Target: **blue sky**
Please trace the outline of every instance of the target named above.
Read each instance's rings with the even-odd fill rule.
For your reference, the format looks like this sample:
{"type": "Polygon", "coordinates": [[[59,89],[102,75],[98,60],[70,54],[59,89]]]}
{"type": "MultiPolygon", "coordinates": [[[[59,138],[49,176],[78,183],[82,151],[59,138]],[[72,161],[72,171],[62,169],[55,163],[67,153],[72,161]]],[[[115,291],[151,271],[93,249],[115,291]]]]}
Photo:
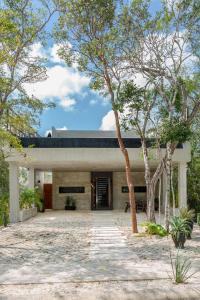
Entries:
{"type": "MultiPolygon", "coordinates": [[[[53,101],[56,105],[56,109],[49,109],[44,111],[40,118],[39,134],[44,135],[53,126],[57,128],[66,128],[70,130],[94,130],[103,129],[105,130],[114,129],[114,120],[111,110],[111,106],[108,99],[104,99],[95,92],[90,90],[88,86],[89,82],[89,78],[85,77],[85,75],[80,73],[75,69],[69,68],[60,60],[56,52],[58,48],[58,46],[50,37],[47,44],[44,48],[39,42],[34,45],[32,50],[34,54],[46,58],[48,62],[47,69],[48,79],[44,82],[33,84],[26,87],[28,92],[35,95],[44,101],[49,100],[53,101]]],[[[159,8],[160,2],[159,0],[152,0],[151,11],[154,12],[159,8]]],[[[53,25],[57,19],[56,14],[51,20],[47,27],[47,31],[51,32],[53,25]]]]}

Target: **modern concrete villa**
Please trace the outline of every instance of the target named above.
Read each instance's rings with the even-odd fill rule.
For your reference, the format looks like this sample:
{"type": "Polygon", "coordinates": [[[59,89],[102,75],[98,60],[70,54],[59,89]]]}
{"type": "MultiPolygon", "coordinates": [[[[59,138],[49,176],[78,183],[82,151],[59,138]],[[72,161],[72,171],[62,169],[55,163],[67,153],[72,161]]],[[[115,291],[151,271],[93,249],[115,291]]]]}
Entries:
{"type": "MultiPolygon", "coordinates": [[[[31,189],[35,186],[39,186],[44,197],[44,204],[46,209],[63,210],[65,206],[66,196],[73,196],[76,202],[76,208],[79,210],[106,210],[110,209],[119,210],[124,209],[125,205],[128,200],[128,192],[124,169],[124,158],[119,148],[117,139],[114,131],[81,131],[59,130],[52,128],[52,132],[51,137],[35,137],[31,138],[27,137],[21,139],[24,150],[23,154],[18,153],[13,148],[12,153],[7,159],[9,164],[10,180],[10,218],[13,223],[19,221],[19,167],[24,167],[28,168],[28,185],[31,189]],[[50,172],[52,179],[46,181],[45,176],[45,172],[50,172]]],[[[140,139],[131,132],[123,133],[124,141],[129,153],[131,162],[135,188],[136,202],[136,206],[141,209],[142,205],[146,202],[146,190],[144,176],[144,165],[142,155],[140,139]]],[[[179,206],[183,207],[187,206],[187,164],[190,160],[190,145],[187,143],[177,147],[173,157],[173,162],[178,168],[178,188],[179,206]]],[[[157,199],[161,194],[161,210],[163,207],[166,187],[166,175],[163,173],[160,184],[161,189],[159,193],[159,183],[157,187],[157,199]]],[[[156,151],[152,149],[152,155],[151,165],[152,171],[157,165],[159,160],[156,151]]],[[[162,156],[164,153],[164,147],[161,151],[162,156]]]]}

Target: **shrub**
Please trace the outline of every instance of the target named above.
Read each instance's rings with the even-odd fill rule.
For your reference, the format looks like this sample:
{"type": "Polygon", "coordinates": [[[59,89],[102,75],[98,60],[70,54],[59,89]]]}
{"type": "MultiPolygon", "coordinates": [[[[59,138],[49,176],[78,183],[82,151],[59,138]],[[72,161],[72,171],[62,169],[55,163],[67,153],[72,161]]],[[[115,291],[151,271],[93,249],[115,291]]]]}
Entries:
{"type": "Polygon", "coordinates": [[[170,252],[170,259],[172,270],[173,279],[176,284],[182,283],[186,283],[187,280],[193,276],[196,272],[193,273],[189,273],[191,269],[191,261],[187,258],[184,259],[182,258],[181,257],[178,252],[174,260],[172,257],[170,252]]]}
{"type": "Polygon", "coordinates": [[[180,211],[180,217],[183,219],[190,220],[188,221],[193,221],[195,217],[195,211],[192,209],[190,210],[186,208],[181,208],[180,211]]]}
{"type": "Polygon", "coordinates": [[[200,227],[200,213],[197,213],[197,223],[200,227]]]}
{"type": "Polygon", "coordinates": [[[42,207],[42,205],[38,188],[31,189],[27,188],[25,188],[21,191],[20,196],[20,209],[25,209],[30,208],[34,205],[39,208],[41,209],[42,207]]]}
{"type": "Polygon", "coordinates": [[[184,246],[187,236],[191,234],[191,228],[189,224],[187,219],[183,219],[180,217],[175,216],[175,217],[172,218],[170,222],[171,228],[171,229],[170,233],[174,242],[176,248],[184,248],[184,246]]]}
{"type": "Polygon", "coordinates": [[[151,235],[158,235],[162,237],[166,236],[168,234],[164,227],[158,224],[153,223],[149,222],[147,222],[141,225],[144,227],[145,227],[145,232],[151,235]]]}
{"type": "Polygon", "coordinates": [[[6,227],[9,222],[9,198],[7,194],[5,194],[0,197],[0,226],[4,226],[6,227]]]}

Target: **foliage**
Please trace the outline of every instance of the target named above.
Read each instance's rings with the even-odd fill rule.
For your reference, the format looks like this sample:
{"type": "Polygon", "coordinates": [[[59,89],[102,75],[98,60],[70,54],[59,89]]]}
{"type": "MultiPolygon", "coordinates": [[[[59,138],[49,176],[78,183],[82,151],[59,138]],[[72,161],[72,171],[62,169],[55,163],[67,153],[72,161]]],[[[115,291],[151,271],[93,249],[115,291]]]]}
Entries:
{"type": "Polygon", "coordinates": [[[180,235],[182,235],[183,234],[186,238],[187,236],[187,235],[191,233],[191,229],[186,219],[182,219],[181,217],[175,216],[171,219],[170,223],[171,227],[170,233],[176,240],[179,239],[180,235]]]}
{"type": "Polygon", "coordinates": [[[199,140],[199,136],[200,138],[199,131],[199,119],[196,120],[196,125],[194,129],[194,133],[191,141],[192,145],[191,160],[188,164],[187,179],[187,188],[188,204],[190,208],[194,209],[196,213],[200,212],[200,179],[199,181],[200,175],[200,161],[199,140]]]}
{"type": "Polygon", "coordinates": [[[200,227],[200,213],[198,213],[197,216],[197,223],[200,227]]]}
{"type": "Polygon", "coordinates": [[[8,194],[5,194],[0,196],[0,226],[7,226],[7,225],[9,222],[9,205],[8,194]]]}
{"type": "Polygon", "coordinates": [[[42,205],[40,197],[40,194],[38,188],[33,189],[25,188],[20,192],[20,209],[27,209],[33,207],[31,206],[35,206],[39,208],[40,209],[42,209],[42,205]]]}
{"type": "Polygon", "coordinates": [[[149,222],[145,222],[145,223],[141,225],[144,227],[145,227],[145,231],[147,234],[154,235],[158,235],[162,237],[167,236],[165,235],[169,235],[168,234],[164,227],[158,224],[153,223],[149,222]]]}
{"type": "Polygon", "coordinates": [[[195,217],[195,211],[193,209],[189,210],[188,208],[181,208],[180,211],[180,218],[191,221],[193,221],[195,217]]]}
{"type": "Polygon", "coordinates": [[[5,162],[3,154],[0,151],[0,197],[6,193],[8,193],[9,189],[9,180],[8,167],[8,163],[5,162]]]}
{"type": "Polygon", "coordinates": [[[43,60],[37,56],[33,57],[33,44],[39,41],[44,41],[45,36],[44,29],[50,18],[56,10],[50,6],[46,0],[40,2],[39,8],[34,5],[34,1],[24,1],[26,0],[11,1],[3,0],[0,5],[0,38],[1,42],[0,55],[0,142],[0,149],[10,146],[21,150],[19,139],[15,136],[20,136],[24,134],[35,134],[35,128],[38,124],[38,118],[40,113],[47,107],[52,105],[43,102],[33,96],[28,96],[24,85],[44,80],[47,78],[45,65],[43,60]]]}
{"type": "Polygon", "coordinates": [[[176,284],[182,283],[186,283],[188,279],[192,277],[196,272],[192,273],[189,273],[191,269],[191,261],[187,258],[182,259],[178,252],[177,251],[177,254],[175,258],[173,260],[171,253],[170,254],[170,258],[171,266],[172,270],[173,280],[176,284]]]}
{"type": "Polygon", "coordinates": [[[67,196],[66,199],[65,205],[68,206],[75,206],[75,200],[73,196],[67,196]]]}

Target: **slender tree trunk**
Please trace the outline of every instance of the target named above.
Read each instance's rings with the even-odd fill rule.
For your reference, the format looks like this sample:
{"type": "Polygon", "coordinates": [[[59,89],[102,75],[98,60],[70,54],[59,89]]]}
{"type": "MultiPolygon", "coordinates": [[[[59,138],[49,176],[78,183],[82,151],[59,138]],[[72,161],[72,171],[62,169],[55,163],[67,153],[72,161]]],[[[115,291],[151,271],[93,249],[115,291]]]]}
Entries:
{"type": "Polygon", "coordinates": [[[174,190],[173,177],[173,167],[171,163],[171,176],[170,180],[171,186],[172,195],[173,205],[173,215],[174,217],[176,213],[175,212],[175,205],[176,207],[175,202],[175,194],[174,190]]]}
{"type": "Polygon", "coordinates": [[[131,168],[128,151],[127,150],[125,147],[121,134],[119,118],[118,112],[116,111],[114,111],[115,120],[117,136],[120,148],[123,154],[125,161],[125,166],[127,183],[129,190],[129,198],[131,213],[132,229],[133,233],[137,233],[138,231],[137,225],[136,208],[136,204],[134,191],[133,176],[132,178],[131,168]]]}
{"type": "Polygon", "coordinates": [[[166,174],[167,178],[166,182],[167,186],[166,186],[165,203],[165,226],[167,231],[169,231],[169,227],[170,209],[170,190],[171,172],[171,161],[172,157],[170,143],[167,143],[167,152],[166,169],[166,174]]]}
{"type": "Polygon", "coordinates": [[[121,150],[124,157],[125,162],[125,166],[127,183],[129,191],[129,199],[131,212],[132,232],[137,234],[138,230],[137,225],[136,208],[136,204],[134,190],[133,178],[132,177],[130,161],[128,152],[126,148],[125,147],[121,134],[121,133],[118,110],[117,112],[114,108],[115,102],[115,96],[113,91],[111,82],[107,67],[107,64],[105,59],[102,55],[100,58],[104,66],[104,78],[111,98],[111,102],[114,114],[115,119],[116,131],[119,145],[120,149],[121,150]]]}
{"type": "Polygon", "coordinates": [[[159,183],[159,224],[161,224],[161,178],[160,176],[159,183]]]}
{"type": "Polygon", "coordinates": [[[155,217],[155,202],[154,204],[155,196],[155,188],[153,183],[151,180],[151,174],[150,169],[148,156],[148,152],[146,144],[144,140],[142,140],[143,157],[144,161],[145,169],[145,178],[147,193],[146,191],[147,199],[147,220],[154,223],[156,222],[155,217]]]}

